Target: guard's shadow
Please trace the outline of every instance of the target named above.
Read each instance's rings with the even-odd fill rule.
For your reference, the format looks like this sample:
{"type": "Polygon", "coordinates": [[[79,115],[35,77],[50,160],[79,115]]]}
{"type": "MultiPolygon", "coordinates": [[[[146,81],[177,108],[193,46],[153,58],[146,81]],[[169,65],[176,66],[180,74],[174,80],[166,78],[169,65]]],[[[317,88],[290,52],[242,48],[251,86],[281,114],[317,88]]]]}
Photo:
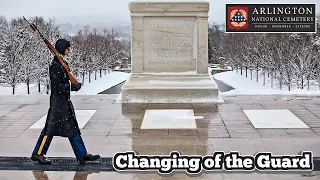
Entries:
{"type": "MultiPolygon", "coordinates": [[[[89,175],[95,173],[100,173],[98,172],[91,172],[81,171],[77,171],[74,176],[73,180],[86,180],[88,176],[89,175]]],[[[36,180],[49,180],[48,176],[47,175],[44,171],[33,171],[33,174],[36,180]]]]}

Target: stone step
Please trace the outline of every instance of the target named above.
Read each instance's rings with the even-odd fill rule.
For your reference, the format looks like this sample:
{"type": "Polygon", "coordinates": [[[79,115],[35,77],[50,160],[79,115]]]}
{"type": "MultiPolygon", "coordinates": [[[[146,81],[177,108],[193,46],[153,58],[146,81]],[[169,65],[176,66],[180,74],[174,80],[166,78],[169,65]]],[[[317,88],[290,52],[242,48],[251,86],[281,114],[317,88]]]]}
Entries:
{"type": "Polygon", "coordinates": [[[213,103],[215,104],[224,102],[221,96],[217,85],[211,76],[205,75],[189,76],[185,77],[167,76],[146,76],[132,75],[122,88],[121,98],[118,99],[122,103],[213,103]]]}

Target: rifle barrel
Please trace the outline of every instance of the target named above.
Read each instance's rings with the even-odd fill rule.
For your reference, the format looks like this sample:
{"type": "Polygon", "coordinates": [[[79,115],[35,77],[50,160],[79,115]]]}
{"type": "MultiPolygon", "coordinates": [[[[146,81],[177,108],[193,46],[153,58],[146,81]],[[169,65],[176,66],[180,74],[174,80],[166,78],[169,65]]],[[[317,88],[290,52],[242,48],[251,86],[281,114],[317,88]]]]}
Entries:
{"type": "Polygon", "coordinates": [[[70,72],[70,68],[64,63],[62,59],[59,55],[58,51],[53,47],[49,41],[45,38],[44,37],[40,31],[39,31],[35,25],[30,23],[25,17],[23,17],[33,30],[38,32],[45,43],[49,49],[58,59],[63,68],[66,70],[68,75],[71,82],[72,83],[79,83],[79,82],[75,76],[70,72]]]}

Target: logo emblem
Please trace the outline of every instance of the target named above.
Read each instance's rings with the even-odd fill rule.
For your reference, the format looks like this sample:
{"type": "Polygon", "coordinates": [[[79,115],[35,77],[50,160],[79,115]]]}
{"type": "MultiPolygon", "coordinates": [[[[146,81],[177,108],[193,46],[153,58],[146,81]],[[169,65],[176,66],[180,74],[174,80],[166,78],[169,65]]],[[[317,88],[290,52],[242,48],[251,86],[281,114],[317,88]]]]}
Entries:
{"type": "Polygon", "coordinates": [[[236,30],[244,29],[248,28],[248,7],[228,7],[228,12],[229,16],[228,23],[230,29],[238,29],[236,30]]]}

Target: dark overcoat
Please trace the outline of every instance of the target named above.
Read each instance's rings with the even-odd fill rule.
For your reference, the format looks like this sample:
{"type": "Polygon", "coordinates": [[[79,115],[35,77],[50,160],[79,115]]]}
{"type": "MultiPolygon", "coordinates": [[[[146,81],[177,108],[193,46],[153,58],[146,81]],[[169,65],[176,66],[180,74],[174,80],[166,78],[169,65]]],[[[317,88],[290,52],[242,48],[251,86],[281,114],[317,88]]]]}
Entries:
{"type": "MultiPolygon", "coordinates": [[[[44,134],[51,136],[74,137],[77,133],[81,134],[77,121],[73,105],[70,99],[70,91],[78,91],[81,87],[81,83],[75,84],[70,83],[69,78],[67,72],[61,65],[58,59],[54,57],[49,69],[51,84],[50,107],[48,113],[44,130],[44,134]]],[[[69,64],[64,61],[67,65],[69,64]]]]}

